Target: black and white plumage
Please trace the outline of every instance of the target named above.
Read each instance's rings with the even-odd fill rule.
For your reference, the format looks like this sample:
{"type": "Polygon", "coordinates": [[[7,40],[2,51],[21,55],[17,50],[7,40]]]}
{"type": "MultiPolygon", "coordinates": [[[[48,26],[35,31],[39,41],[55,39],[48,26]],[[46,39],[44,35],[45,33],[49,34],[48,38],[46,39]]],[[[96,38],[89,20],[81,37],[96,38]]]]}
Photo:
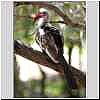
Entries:
{"type": "Polygon", "coordinates": [[[60,29],[58,29],[54,26],[53,26],[49,23],[47,23],[48,19],[48,12],[44,9],[42,8],[38,14],[36,15],[35,20],[37,19],[38,20],[38,24],[37,26],[38,28],[36,34],[36,40],[38,44],[42,50],[44,52],[45,52],[54,63],[59,63],[63,65],[64,67],[64,75],[67,80],[68,83],[70,88],[73,89],[75,89],[77,87],[76,82],[71,72],[68,67],[69,66],[66,61],[63,55],[64,50],[63,52],[64,39],[59,30],[60,29]]]}
{"type": "Polygon", "coordinates": [[[63,36],[62,39],[58,29],[53,26],[49,25],[48,23],[44,23],[44,25],[40,28],[42,29],[38,29],[36,38],[37,42],[42,50],[52,59],[54,63],[59,63],[59,58],[63,53],[63,36]],[[45,34],[40,34],[43,32],[45,34]]]}

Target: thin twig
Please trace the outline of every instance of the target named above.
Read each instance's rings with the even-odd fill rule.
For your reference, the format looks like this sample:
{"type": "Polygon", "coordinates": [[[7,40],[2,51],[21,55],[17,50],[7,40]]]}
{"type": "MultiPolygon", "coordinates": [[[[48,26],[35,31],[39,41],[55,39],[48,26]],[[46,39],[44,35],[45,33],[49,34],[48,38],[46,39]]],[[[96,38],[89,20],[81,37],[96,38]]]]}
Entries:
{"type": "MultiPolygon", "coordinates": [[[[65,24],[65,22],[63,21],[49,21],[46,23],[60,23],[65,24]]],[[[27,18],[32,19],[32,17],[30,16],[26,16],[14,15],[14,16],[22,18],[21,17],[23,18],[27,18]]]]}
{"type": "Polygon", "coordinates": [[[68,16],[68,15],[63,13],[59,8],[51,4],[46,2],[43,2],[39,1],[41,2],[38,1],[36,2],[15,2],[15,6],[24,5],[31,5],[35,6],[44,7],[52,10],[56,12],[54,13],[56,13],[61,17],[63,18],[64,22],[64,24],[68,25],[72,27],[81,28],[85,27],[84,26],[83,24],[76,23],[71,20],[68,16]]]}

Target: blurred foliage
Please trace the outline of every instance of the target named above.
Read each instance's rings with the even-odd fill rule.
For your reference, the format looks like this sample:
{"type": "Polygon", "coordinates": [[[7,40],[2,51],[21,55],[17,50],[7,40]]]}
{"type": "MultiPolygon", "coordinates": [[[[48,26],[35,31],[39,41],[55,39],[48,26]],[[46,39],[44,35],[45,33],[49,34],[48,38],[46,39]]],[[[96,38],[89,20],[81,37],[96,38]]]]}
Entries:
{"type": "MultiPolygon", "coordinates": [[[[36,30],[37,23],[33,23],[32,21],[29,17],[27,17],[33,13],[37,13],[39,9],[39,7],[30,5],[22,5],[14,7],[14,38],[15,40],[19,40],[23,42],[24,44],[29,46],[35,41],[34,38],[34,34],[36,30]]],[[[57,7],[65,14],[74,22],[76,22],[80,24],[84,24],[85,26],[85,19],[86,14],[85,7],[85,1],[73,1],[67,2],[62,1],[58,2],[54,1],[51,1],[47,3],[49,3],[57,7]]],[[[82,49],[84,49],[83,43],[86,44],[86,33],[85,28],[78,28],[70,27],[66,25],[59,23],[54,23],[52,24],[59,28],[64,36],[64,46],[66,46],[69,48],[75,45],[77,45],[80,49],[80,54],[82,53],[81,50],[82,49]]],[[[40,81],[41,80],[35,81],[37,80],[31,80],[27,82],[21,82],[18,77],[18,69],[16,69],[19,66],[15,64],[15,73],[14,83],[15,93],[15,97],[42,97],[44,96],[38,95],[41,93],[40,86],[41,88],[40,81]]],[[[64,80],[59,76],[60,77],[50,80],[51,79],[46,79],[45,82],[45,87],[44,92],[45,90],[45,95],[44,97],[64,97],[68,96],[68,93],[64,91],[66,91],[64,80]]],[[[50,17],[50,21],[59,21],[64,20],[52,10],[50,9],[48,9],[50,17]]],[[[83,97],[85,96],[85,90],[82,88],[79,93],[80,93],[80,96],[83,97]]],[[[16,61],[15,63],[17,63],[16,61]]]]}
{"type": "Polygon", "coordinates": [[[35,98],[40,97],[57,97],[66,96],[66,94],[64,94],[66,90],[65,87],[65,83],[61,76],[54,76],[51,78],[46,78],[45,81],[44,94],[41,94],[42,81],[41,80],[43,79],[39,80],[35,80],[31,79],[25,82],[21,81],[19,78],[19,69],[20,71],[19,66],[17,63],[15,58],[14,62],[15,60],[14,65],[15,69],[13,70],[15,70],[14,81],[14,97],[19,98],[28,97],[32,98],[33,96],[33,98],[37,97],[35,98]]]}
{"type": "MultiPolygon", "coordinates": [[[[15,27],[14,34],[14,39],[18,39],[24,42],[29,44],[33,43],[34,38],[33,37],[32,33],[34,33],[36,29],[36,24],[37,23],[33,24],[32,19],[28,18],[27,16],[28,16],[32,14],[33,13],[37,13],[39,9],[40,8],[35,6],[29,5],[22,5],[18,6],[14,8],[16,10],[14,10],[16,15],[14,19],[15,20],[14,23],[14,29],[15,27]],[[20,17],[22,16],[26,16],[26,17],[20,17]]],[[[65,12],[63,13],[68,15],[71,20],[78,23],[83,23],[84,25],[85,17],[85,12],[84,10],[85,2],[83,1],[79,2],[47,2],[57,7],[63,12],[65,12]]],[[[72,43],[77,42],[78,45],[80,41],[81,43],[80,36],[80,31],[83,29],[77,29],[73,27],[73,28],[67,26],[59,23],[60,24],[56,23],[54,23],[52,24],[56,26],[63,31],[66,43],[65,41],[66,46],[69,43],[66,41],[70,41],[74,42],[72,43]],[[61,27],[62,26],[64,27],[61,27]]],[[[50,17],[50,20],[57,21],[58,21],[63,19],[52,10],[48,9],[50,17]]],[[[84,36],[83,34],[83,38],[85,38],[84,36]]],[[[85,32],[84,34],[86,34],[85,32]]]]}

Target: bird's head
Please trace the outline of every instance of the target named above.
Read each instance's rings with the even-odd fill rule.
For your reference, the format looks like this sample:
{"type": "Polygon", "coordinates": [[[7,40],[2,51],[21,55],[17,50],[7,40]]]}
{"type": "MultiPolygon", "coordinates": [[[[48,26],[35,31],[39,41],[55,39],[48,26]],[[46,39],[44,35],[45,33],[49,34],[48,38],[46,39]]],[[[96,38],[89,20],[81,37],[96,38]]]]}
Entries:
{"type": "Polygon", "coordinates": [[[31,16],[33,20],[33,22],[34,22],[40,19],[41,18],[43,18],[46,22],[48,19],[48,11],[46,9],[42,8],[41,8],[37,14],[32,14],[31,16]]]}

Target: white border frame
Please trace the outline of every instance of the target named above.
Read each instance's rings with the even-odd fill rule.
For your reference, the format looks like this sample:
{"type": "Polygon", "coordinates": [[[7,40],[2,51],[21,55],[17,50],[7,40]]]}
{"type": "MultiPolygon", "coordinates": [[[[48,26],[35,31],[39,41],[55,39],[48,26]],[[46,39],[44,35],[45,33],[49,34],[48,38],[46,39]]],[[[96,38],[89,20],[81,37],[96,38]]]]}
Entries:
{"type": "MultiPolygon", "coordinates": [[[[99,98],[99,80],[99,49],[98,51],[99,44],[99,16],[97,20],[96,16],[98,12],[99,15],[99,7],[93,7],[99,2],[95,1],[87,1],[87,5],[87,6],[90,10],[90,11],[87,10],[87,12],[92,12],[90,14],[90,15],[87,13],[86,14],[88,18],[86,21],[86,24],[89,25],[86,29],[87,33],[87,48],[89,45],[87,56],[88,54],[88,63],[87,61],[88,66],[87,71],[88,71],[86,84],[87,86],[86,91],[87,91],[86,95],[87,94],[86,98],[99,98]],[[93,45],[92,42],[95,43],[93,47],[93,45]],[[90,5],[88,5],[88,4],[92,4],[92,6],[90,5]],[[98,66],[94,67],[92,67],[96,65],[98,66]],[[89,8],[90,6],[93,8],[89,8]],[[91,11],[91,9],[95,9],[93,10],[91,11]],[[96,34],[97,32],[98,34],[96,34]],[[92,37],[91,35],[92,33],[92,37]],[[90,3],[91,2],[93,3],[90,3]],[[92,22],[93,21],[95,22],[92,22]],[[96,22],[98,23],[95,23],[96,22]],[[90,24],[91,23],[93,24],[90,24]]],[[[2,58],[1,61],[1,93],[2,98],[13,98],[13,58],[12,60],[13,55],[13,23],[13,6],[11,6],[12,4],[12,2],[11,2],[7,4],[7,6],[4,7],[3,5],[1,5],[1,24],[2,22],[1,31],[1,43],[2,41],[1,48],[2,48],[1,53],[2,58]],[[6,10],[10,12],[9,13],[5,12],[6,10]],[[8,9],[9,5],[12,7],[8,9]],[[7,32],[8,34],[8,35],[6,34],[7,32]],[[12,44],[12,45],[8,45],[11,44],[12,44]],[[4,8],[2,8],[3,6],[4,8]],[[6,64],[5,62],[6,60],[6,64]]],[[[4,1],[6,3],[10,1],[4,1]]],[[[30,99],[34,99],[33,98],[30,98],[30,99]]],[[[34,98],[35,99],[37,99],[38,98],[34,98]]],[[[28,98],[23,98],[26,99],[28,98]]],[[[45,98],[40,98],[43,99],[45,98]]],[[[0,3],[2,4],[2,2],[0,3]]],[[[16,97],[15,99],[17,99],[16,97]]],[[[58,97],[57,99],[59,99],[58,97]]],[[[78,99],[77,97],[76,99],[78,99]]],[[[82,99],[84,99],[83,97],[82,99]]]]}
{"type": "Polygon", "coordinates": [[[14,73],[13,68],[13,2],[6,1],[2,1],[1,4],[1,16],[2,14],[1,19],[1,34],[2,32],[1,37],[1,58],[2,56],[1,63],[1,98],[9,98],[13,97],[13,82],[14,82],[13,78],[14,80],[13,75],[14,77],[13,71],[14,73]]]}

